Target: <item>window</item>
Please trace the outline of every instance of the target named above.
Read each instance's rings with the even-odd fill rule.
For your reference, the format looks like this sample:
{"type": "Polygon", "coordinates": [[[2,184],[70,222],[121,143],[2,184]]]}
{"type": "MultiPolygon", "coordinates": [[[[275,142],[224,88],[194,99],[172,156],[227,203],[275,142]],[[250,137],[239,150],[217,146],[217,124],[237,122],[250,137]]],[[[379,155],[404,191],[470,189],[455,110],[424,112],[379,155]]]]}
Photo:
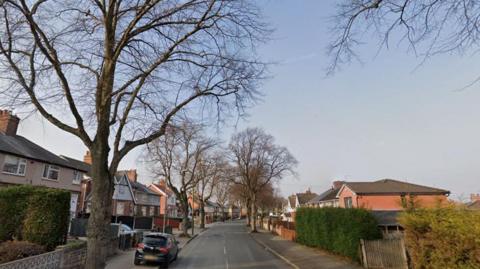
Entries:
{"type": "Polygon", "coordinates": [[[353,207],[352,202],[352,197],[345,197],[344,200],[345,208],[351,208],[353,207]]]}
{"type": "Polygon", "coordinates": [[[154,206],[150,206],[150,216],[155,216],[156,215],[155,212],[155,207],[154,206]]]}
{"type": "Polygon", "coordinates": [[[6,173],[11,174],[24,176],[26,171],[26,163],[27,163],[26,159],[24,159],[8,155],[6,155],[3,167],[3,172],[6,173]]]}
{"type": "Polygon", "coordinates": [[[73,173],[73,179],[72,183],[75,184],[80,184],[81,182],[82,176],[83,176],[81,172],[76,170],[74,170],[73,173]]]}
{"type": "Polygon", "coordinates": [[[125,206],[124,202],[122,202],[118,201],[116,205],[116,215],[124,215],[125,210],[125,206]]]}
{"type": "Polygon", "coordinates": [[[141,216],[147,216],[147,206],[142,206],[141,209],[141,216]]]}
{"type": "Polygon", "coordinates": [[[43,178],[45,179],[54,180],[58,180],[60,167],[54,165],[50,165],[46,164],[44,167],[43,178]]]}

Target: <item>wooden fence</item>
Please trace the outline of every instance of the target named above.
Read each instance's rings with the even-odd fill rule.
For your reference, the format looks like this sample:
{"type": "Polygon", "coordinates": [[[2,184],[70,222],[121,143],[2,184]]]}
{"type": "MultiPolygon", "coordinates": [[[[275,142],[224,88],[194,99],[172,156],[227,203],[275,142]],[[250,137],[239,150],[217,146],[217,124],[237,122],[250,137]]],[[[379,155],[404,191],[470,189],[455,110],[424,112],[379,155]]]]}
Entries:
{"type": "Polygon", "coordinates": [[[362,260],[364,267],[373,269],[374,268],[403,269],[408,269],[408,265],[404,243],[403,239],[383,239],[381,240],[361,240],[362,260]]]}

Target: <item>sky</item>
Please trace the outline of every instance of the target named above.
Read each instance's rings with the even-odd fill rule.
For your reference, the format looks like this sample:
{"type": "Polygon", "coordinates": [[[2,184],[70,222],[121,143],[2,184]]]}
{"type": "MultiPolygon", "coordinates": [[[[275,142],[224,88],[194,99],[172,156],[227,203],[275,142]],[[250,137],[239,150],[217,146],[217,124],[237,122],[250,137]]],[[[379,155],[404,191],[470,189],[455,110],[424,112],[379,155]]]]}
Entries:
{"type": "MultiPolygon", "coordinates": [[[[453,199],[467,199],[471,193],[480,193],[480,99],[480,84],[458,91],[479,75],[480,63],[476,54],[456,55],[440,55],[419,66],[421,59],[417,58],[402,45],[383,50],[377,55],[378,41],[370,39],[359,50],[363,63],[353,63],[344,67],[332,76],[326,76],[329,59],[326,48],[332,38],[329,32],[332,23],[329,19],[335,12],[333,0],[319,1],[263,0],[261,4],[267,21],[275,28],[271,41],[257,49],[263,59],[277,63],[270,67],[271,78],[266,81],[261,90],[264,94],[263,100],[249,111],[250,116],[236,125],[223,128],[219,136],[226,139],[235,131],[248,127],[260,127],[275,137],[277,143],[287,147],[298,160],[297,177],[285,177],[279,184],[280,191],[285,196],[311,188],[314,192],[321,193],[330,187],[333,180],[368,181],[390,178],[451,190],[453,199]]],[[[86,149],[78,139],[57,129],[38,116],[33,116],[24,120],[19,127],[19,133],[53,152],[81,159],[86,149]]],[[[131,153],[121,164],[123,169],[135,168],[139,170],[141,182],[150,183],[152,179],[138,160],[139,149],[131,153]]]]}

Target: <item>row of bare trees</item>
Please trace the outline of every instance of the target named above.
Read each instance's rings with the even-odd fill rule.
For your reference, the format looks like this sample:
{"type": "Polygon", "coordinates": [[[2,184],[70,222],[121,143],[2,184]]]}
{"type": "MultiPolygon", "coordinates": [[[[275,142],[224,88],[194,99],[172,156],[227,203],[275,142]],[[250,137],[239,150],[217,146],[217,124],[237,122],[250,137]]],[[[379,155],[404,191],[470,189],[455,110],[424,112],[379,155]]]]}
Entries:
{"type": "Polygon", "coordinates": [[[250,128],[233,135],[228,147],[222,147],[220,142],[205,136],[202,126],[191,123],[185,123],[178,126],[169,126],[165,135],[149,144],[146,159],[151,171],[158,177],[164,178],[179,200],[184,213],[183,222],[183,234],[187,235],[188,212],[193,203],[198,204],[201,228],[205,226],[205,205],[211,198],[221,205],[222,211],[229,203],[248,208],[248,223],[254,233],[256,230],[256,217],[261,209],[262,215],[274,208],[281,206],[279,196],[274,186],[282,178],[290,174],[294,174],[294,168],[297,162],[285,147],[280,147],[274,143],[274,138],[258,128],[250,128]]]}

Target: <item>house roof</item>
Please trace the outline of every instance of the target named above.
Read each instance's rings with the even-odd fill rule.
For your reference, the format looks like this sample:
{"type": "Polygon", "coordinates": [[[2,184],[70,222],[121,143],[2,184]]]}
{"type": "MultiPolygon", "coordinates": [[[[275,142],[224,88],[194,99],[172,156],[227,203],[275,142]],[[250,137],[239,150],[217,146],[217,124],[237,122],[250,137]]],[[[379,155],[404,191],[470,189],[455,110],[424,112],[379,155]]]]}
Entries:
{"type": "Polygon", "coordinates": [[[366,194],[364,195],[373,194],[433,194],[449,194],[450,192],[446,190],[414,184],[406,182],[396,180],[388,179],[383,179],[378,181],[370,182],[346,182],[342,188],[342,189],[346,186],[350,189],[357,194],[366,194]]]}
{"type": "Polygon", "coordinates": [[[480,200],[475,200],[477,201],[473,201],[466,204],[468,205],[466,205],[468,209],[472,209],[479,210],[480,208],[480,200]]]}
{"type": "Polygon", "coordinates": [[[11,154],[16,156],[51,164],[82,171],[87,172],[84,168],[80,168],[75,165],[67,160],[62,158],[38,145],[23,137],[18,135],[11,136],[0,133],[0,152],[11,154]]]}
{"type": "Polygon", "coordinates": [[[371,211],[371,212],[377,221],[378,225],[385,226],[395,226],[399,225],[398,220],[398,216],[401,211],[371,211]]]}
{"type": "Polygon", "coordinates": [[[300,205],[304,205],[305,204],[317,196],[317,194],[315,193],[309,192],[305,192],[307,193],[297,193],[298,201],[300,205]]]}
{"type": "Polygon", "coordinates": [[[288,197],[288,200],[290,204],[290,207],[295,208],[296,206],[296,196],[294,195],[292,195],[288,197]]]}
{"type": "Polygon", "coordinates": [[[336,189],[332,188],[328,190],[319,195],[315,196],[314,198],[307,202],[307,204],[313,204],[318,203],[324,201],[328,201],[337,199],[336,195],[340,189],[341,188],[338,188],[336,189]]]}
{"type": "Polygon", "coordinates": [[[68,162],[79,170],[86,172],[86,173],[90,173],[91,165],[82,161],[78,160],[62,155],[59,156],[68,162]]]}

